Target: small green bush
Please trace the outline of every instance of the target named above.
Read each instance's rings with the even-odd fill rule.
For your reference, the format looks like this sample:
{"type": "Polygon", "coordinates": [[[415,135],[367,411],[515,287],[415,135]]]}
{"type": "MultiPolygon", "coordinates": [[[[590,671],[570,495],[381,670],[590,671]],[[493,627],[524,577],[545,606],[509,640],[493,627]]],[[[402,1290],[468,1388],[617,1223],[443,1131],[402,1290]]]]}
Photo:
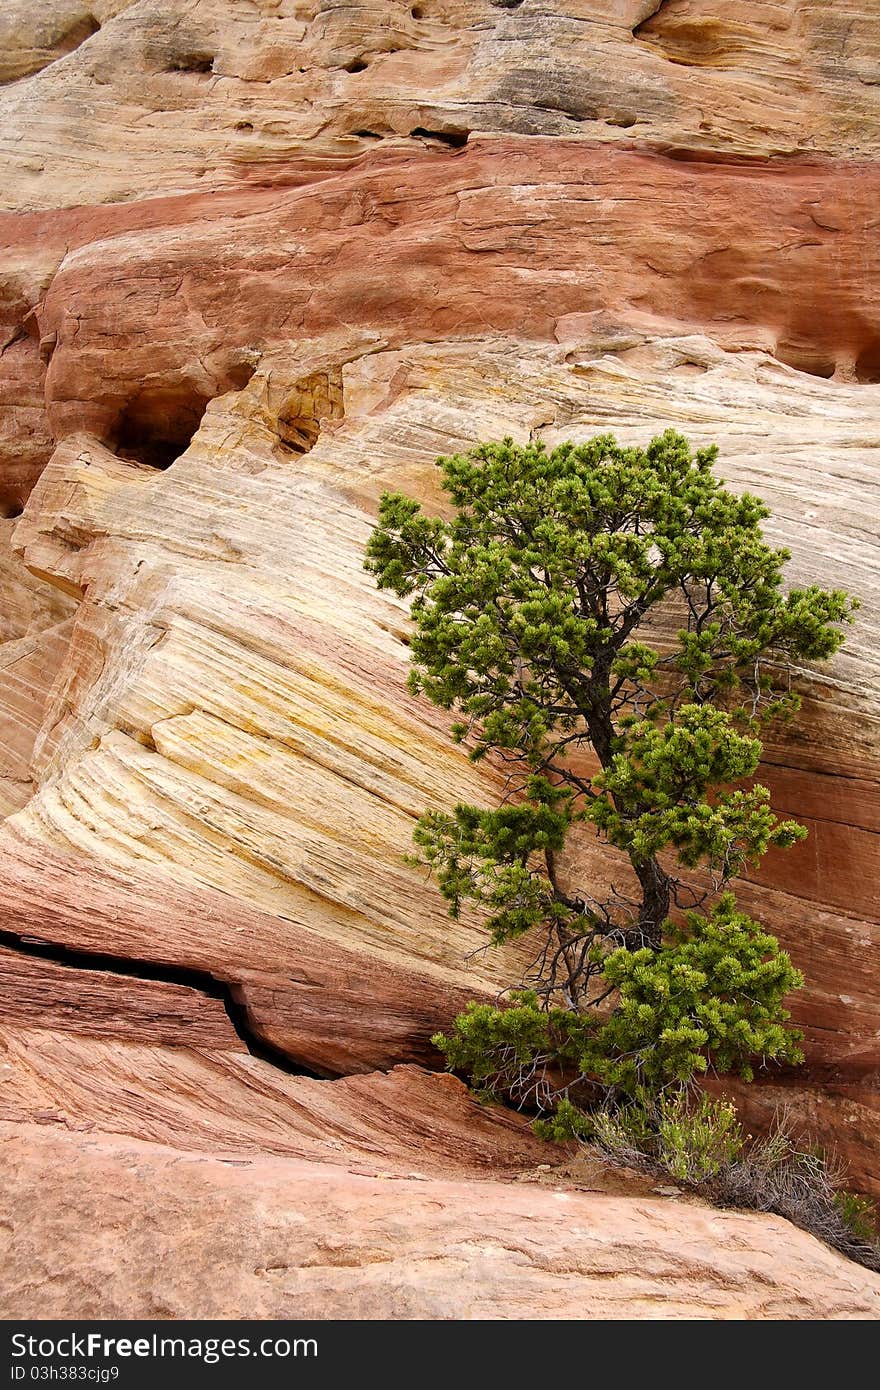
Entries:
{"type": "Polygon", "coordinates": [[[875,1203],[871,1199],[841,1188],[835,1193],[834,1200],[842,1220],[856,1240],[870,1243],[877,1240],[878,1217],[875,1203]]]}
{"type": "Polygon", "coordinates": [[[659,1104],[658,1139],[658,1154],[660,1162],[673,1178],[684,1183],[699,1184],[717,1176],[743,1147],[743,1132],[738,1122],[735,1106],[729,1101],[714,1101],[703,1094],[695,1105],[690,1105],[685,1094],[681,1093],[663,1096],[659,1104]]]}
{"type": "MultiPolygon", "coordinates": [[[[592,1114],[589,1138],[614,1163],[667,1176],[718,1205],[778,1214],[869,1269],[880,1270],[880,1251],[874,1203],[842,1186],[844,1170],[831,1154],[799,1142],[786,1115],[778,1116],[768,1135],[757,1139],[744,1134],[731,1101],[695,1094],[688,1088],[679,1088],[658,1097],[616,1108],[606,1107],[592,1114]]],[[[551,1137],[578,1137],[570,1124],[568,1136],[560,1133],[551,1137]]]]}
{"type": "Polygon", "coordinates": [[[698,1186],[715,1177],[736,1158],[743,1148],[744,1136],[733,1104],[728,1101],[717,1101],[704,1094],[694,1098],[687,1089],[678,1089],[665,1093],[650,1105],[634,1103],[615,1111],[605,1109],[593,1116],[593,1139],[607,1153],[630,1166],[643,1166],[645,1161],[661,1169],[678,1182],[698,1186]]]}

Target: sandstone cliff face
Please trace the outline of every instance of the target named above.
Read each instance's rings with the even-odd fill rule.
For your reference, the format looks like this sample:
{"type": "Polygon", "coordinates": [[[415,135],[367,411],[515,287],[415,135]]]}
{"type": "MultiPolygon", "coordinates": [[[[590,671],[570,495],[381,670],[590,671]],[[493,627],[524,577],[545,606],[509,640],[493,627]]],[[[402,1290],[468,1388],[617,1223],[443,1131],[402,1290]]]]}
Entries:
{"type": "MultiPolygon", "coordinates": [[[[803,716],[767,745],[764,773],[779,809],[807,822],[811,838],[740,890],[808,975],[795,1009],[807,1036],[807,1066],[795,1075],[769,1074],[747,1099],[757,1121],[782,1099],[849,1158],[858,1185],[877,1192],[880,680],[876,522],[880,455],[880,268],[877,239],[880,48],[868,12],[855,3],[711,6],[695,0],[495,5],[488,0],[425,0],[424,4],[54,0],[4,9],[0,147],[7,212],[0,216],[0,749],[3,1115],[23,1184],[58,1143],[96,1191],[113,1182],[127,1143],[274,1158],[259,1182],[304,1182],[294,1164],[320,1162],[345,1246],[361,1189],[325,1169],[369,1160],[384,1174],[430,1169],[430,1181],[481,1181],[547,1161],[522,1124],[476,1109],[435,1067],[429,1036],[469,997],[487,996],[517,971],[517,952],[484,954],[478,921],[450,922],[432,885],[402,859],[424,806],[494,798],[499,773],[469,766],[436,710],[406,695],[406,611],[362,575],[362,551],[382,488],[399,485],[434,502],[436,455],[500,433],[555,442],[608,429],[636,444],[672,423],[698,442],[721,440],[727,480],[765,496],[797,582],[843,583],[864,600],[857,628],[831,670],[802,673],[803,716]]],[[[794,1262],[765,1302],[737,1302],[746,1264],[736,1256],[717,1300],[702,1252],[657,1269],[662,1283],[700,1276],[665,1309],[705,1316],[870,1316],[870,1277],[844,1270],[849,1296],[803,1272],[829,1256],[785,1227],[794,1262]]],[[[540,1279],[512,1263],[547,1316],[573,1316],[578,1304],[637,1316],[657,1293],[623,1283],[608,1301],[559,1244],[540,1279]]],[[[441,1236],[420,1228],[365,1315],[500,1316],[500,1303],[444,1302],[434,1279],[400,1292],[441,1236]]],[[[703,1216],[698,1239],[718,1251],[729,1228],[753,1260],[777,1240],[761,1219],[703,1216]]],[[[137,1275],[117,1314],[201,1312],[187,1271],[167,1304],[137,1275]]],[[[691,1253],[695,1209],[656,1201],[646,1219],[652,1238],[691,1253]]],[[[52,1238],[28,1215],[34,1236],[10,1310],[25,1313],[52,1238]]],[[[95,1287],[65,1264],[57,1310],[97,1314],[95,1287]]],[[[241,1312],[283,1317],[286,1293],[237,1284],[241,1312]]],[[[143,1150],[137,1202],[167,1203],[153,1151],[143,1150]]],[[[516,1227],[524,1192],[492,1183],[493,1212],[516,1227]]],[[[187,1202],[235,1171],[188,1167],[187,1202]]],[[[347,1296],[345,1281],[317,1281],[316,1300],[347,1296]]],[[[475,1273],[484,1257],[469,1247],[456,1267],[475,1273]]],[[[633,1215],[593,1211],[584,1220],[624,1223],[633,1215]]]]}

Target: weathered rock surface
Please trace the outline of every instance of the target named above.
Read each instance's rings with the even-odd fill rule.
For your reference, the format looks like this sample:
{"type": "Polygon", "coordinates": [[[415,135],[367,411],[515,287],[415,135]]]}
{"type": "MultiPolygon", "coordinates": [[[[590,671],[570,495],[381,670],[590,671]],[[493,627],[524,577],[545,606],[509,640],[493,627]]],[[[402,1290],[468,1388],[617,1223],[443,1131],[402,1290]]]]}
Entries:
{"type": "Polygon", "coordinates": [[[708,0],[567,0],[502,7],[483,0],[362,0],[342,6],[330,0],[195,0],[102,0],[49,0],[38,8],[14,0],[1,32],[7,53],[0,154],[16,177],[7,194],[17,207],[84,204],[171,191],[285,180],[299,154],[316,168],[345,166],[382,139],[408,144],[425,153],[464,142],[472,131],[622,143],[639,142],[686,155],[759,158],[804,153],[876,157],[878,35],[866,0],[792,0],[785,7],[768,0],[724,4],[723,14],[708,0]],[[86,22],[101,26],[65,56],[86,22]]]}
{"type": "Polygon", "coordinates": [[[30,762],[36,737],[41,727],[52,682],[64,656],[70,637],[70,622],[63,622],[26,636],[0,644],[0,815],[7,816],[26,802],[35,790],[30,774],[30,762]]]}
{"type": "MultiPolygon", "coordinates": [[[[57,1315],[221,1315],[198,1268],[230,1265],[225,1311],[374,1316],[877,1316],[875,1283],[778,1221],[501,1185],[486,1175],[521,1172],[546,1156],[522,1122],[475,1106],[456,1083],[400,1063],[437,1064],[428,1039],[471,997],[490,997],[522,969],[526,949],[486,955],[478,920],[449,921],[435,888],[403,860],[424,807],[496,798],[501,772],[469,765],[437,711],[405,694],[406,610],[371,587],[360,564],[381,489],[399,486],[436,503],[435,457],[484,437],[584,438],[606,428],[637,444],[671,423],[698,442],[721,441],[725,477],[766,497],[797,582],[843,583],[864,600],[856,629],[831,670],[800,673],[804,714],[767,743],[763,772],[779,809],[808,823],[810,840],[741,886],[742,900],[782,938],[809,981],[793,1007],[806,1035],[807,1066],[797,1074],[770,1073],[742,1099],[749,1123],[765,1123],[780,1102],[849,1159],[857,1185],[877,1192],[880,681],[876,521],[880,443],[880,312],[878,32],[860,2],[726,5],[689,0],[359,3],[7,0],[0,27],[0,160],[7,213],[0,215],[0,908],[0,1101],[22,1245],[7,1315],[26,1315],[49,1269],[57,1315]],[[104,1245],[77,1239],[106,1192],[127,1193],[131,1240],[123,1278],[108,1281],[104,1245]],[[67,1211],[27,1196],[37,1170],[60,1159],[82,1179],[67,1211]],[[285,1202],[309,1216],[312,1184],[335,1216],[332,1246],[291,1226],[285,1202]],[[430,1175],[407,1231],[396,1211],[403,1173],[430,1175]],[[146,1266],[163,1241],[177,1273],[160,1290],[146,1266]],[[570,1199],[579,1203],[576,1227],[552,1214],[570,1199]]],[[[575,847],[571,872],[606,874],[608,862],[590,842],[575,847]]]]}
{"type": "MultiPolygon", "coordinates": [[[[286,1074],[273,1065],[249,1055],[220,1015],[153,986],[137,992],[110,977],[99,987],[87,981],[82,992],[79,1032],[70,1013],[49,1005],[42,1027],[0,1027],[0,1116],[5,1121],[36,1122],[72,1133],[107,1132],[170,1145],[180,1150],[238,1156],[271,1153],[299,1157],[352,1170],[398,1175],[413,1172],[475,1176],[517,1174],[547,1159],[547,1146],[533,1135],[525,1119],[502,1108],[480,1106],[457,1079],[412,1067],[330,1081],[286,1074]],[[106,1014],[113,994],[134,1015],[129,1040],[106,1014]],[[181,1019],[178,1039],[171,1046],[159,1040],[176,1018],[181,1019]],[[151,1021],[148,1010],[151,1001],[157,1016],[151,1021]]],[[[54,981],[44,979],[50,997],[54,981]]]]}
{"type": "Polygon", "coordinates": [[[494,1181],[358,1175],[297,1160],[248,1156],[229,1161],[95,1135],[75,1136],[44,1128],[0,1125],[0,1153],[5,1177],[2,1234],[5,1276],[0,1308],[5,1317],[50,1317],[439,1319],[876,1319],[880,1313],[880,1279],[840,1257],[778,1218],[721,1212],[658,1198],[631,1199],[494,1181]]]}
{"type": "MultiPolygon", "coordinates": [[[[261,912],[227,894],[195,888],[166,874],[100,864],[89,858],[62,853],[45,844],[6,837],[0,907],[0,931],[57,945],[61,964],[72,951],[104,958],[104,968],[117,975],[116,1038],[127,1041],[128,998],[135,1005],[152,977],[169,979],[174,969],[197,973],[200,988],[228,985],[230,999],[241,1008],[255,1038],[282,1050],[295,1064],[320,1074],[341,1075],[387,1067],[402,1061],[437,1062],[429,1037],[480,992],[479,983],[460,961],[456,972],[408,960],[404,951],[367,951],[352,930],[348,944],[282,915],[261,912]],[[147,984],[119,972],[139,969],[147,984]]],[[[43,1002],[62,1010],[71,995],[83,1033],[102,1036],[79,993],[72,967],[43,1002]]],[[[22,1007],[12,988],[0,995],[0,1021],[23,1021],[22,1007]]],[[[199,1046],[181,1033],[177,1045],[199,1046]]]]}
{"type": "MultiPolygon", "coordinates": [[[[494,774],[469,768],[434,711],[403,694],[402,608],[375,593],[359,565],[380,488],[400,481],[430,496],[437,452],[499,431],[579,438],[609,426],[633,441],[646,439],[667,417],[682,420],[701,443],[724,433],[726,476],[763,494],[773,507],[772,533],[792,548],[794,574],[805,583],[838,573],[865,600],[865,612],[837,665],[835,682],[807,681],[805,715],[780,744],[769,742],[767,773],[781,808],[808,819],[811,838],[743,891],[747,899],[780,933],[811,980],[797,1007],[810,1032],[810,1061],[858,1069],[860,1080],[877,1070],[876,879],[866,871],[878,844],[876,571],[857,498],[868,499],[877,449],[865,440],[865,392],[858,386],[806,378],[792,400],[793,371],[758,351],[725,351],[704,337],[670,337],[597,319],[566,325],[562,344],[518,349],[503,338],[387,351],[378,344],[308,353],[284,367],[274,355],[243,390],[211,403],[190,449],[165,473],[119,459],[89,436],[71,436],[57,451],[14,534],[28,566],[86,594],[33,762],[42,789],[7,825],[14,860],[6,916],[21,912],[48,935],[53,891],[38,842],[94,855],[116,867],[173,866],[186,880],[229,892],[274,916],[232,938],[207,913],[182,943],[148,928],[134,944],[116,912],[52,929],[65,945],[204,967],[244,986],[256,1017],[268,1007],[276,1041],[301,1008],[283,974],[300,955],[303,929],[321,939],[461,989],[491,989],[518,969],[513,952],[464,962],[482,939],[475,922],[450,923],[433,887],[403,863],[415,817],[426,804],[495,795],[494,774]],[[329,379],[332,360],[341,361],[335,417],[318,426],[303,379],[329,379]],[[309,453],[290,456],[277,433],[281,418],[315,434],[309,453]],[[818,453],[837,488],[822,495],[811,466],[818,453]],[[266,980],[262,1008],[246,977],[255,972],[266,980]]],[[[448,995],[424,1011],[426,1036],[442,1021],[448,995]]],[[[375,997],[372,971],[363,993],[375,997]]]]}

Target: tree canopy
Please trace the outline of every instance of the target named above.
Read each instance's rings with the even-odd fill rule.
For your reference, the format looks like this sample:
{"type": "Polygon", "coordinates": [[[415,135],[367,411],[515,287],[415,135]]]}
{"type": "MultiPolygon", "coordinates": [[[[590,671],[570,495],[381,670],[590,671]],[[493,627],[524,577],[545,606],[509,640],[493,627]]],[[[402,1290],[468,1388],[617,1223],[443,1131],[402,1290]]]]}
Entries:
{"type": "Polygon", "coordinates": [[[504,439],[438,460],[450,516],[429,516],[404,493],[384,494],[365,562],[380,586],[412,600],[411,688],[454,714],[453,737],[465,741],[474,760],[490,757],[509,772],[502,805],[427,811],[415,832],[421,856],[433,869],[453,916],[468,902],[482,910],[493,943],[530,933],[535,942],[535,962],[504,1009],[478,1006],[458,1020],[454,1037],[441,1039],[450,1063],[511,1094],[554,1091],[547,1079],[561,1067],[566,1076],[629,1089],[713,1068],[749,1072],[754,1058],[798,1059],[797,1038],[781,1000],[801,979],[772,935],[737,909],[729,883],[772,845],[788,848],[807,833],[796,821],[776,819],[767,788],[755,782],[764,724],[799,708],[790,673],[795,663],[824,661],[837,651],[856,604],[843,590],[784,586],[787,551],[770,545],[761,528],[769,510],[757,497],[731,492],[715,474],[716,447],[692,450],[685,438],[670,429],[643,449],[621,446],[610,434],[553,448],[504,439]],[[571,884],[564,857],[570,832],[578,824],[590,826],[629,863],[631,884],[571,884]]]}

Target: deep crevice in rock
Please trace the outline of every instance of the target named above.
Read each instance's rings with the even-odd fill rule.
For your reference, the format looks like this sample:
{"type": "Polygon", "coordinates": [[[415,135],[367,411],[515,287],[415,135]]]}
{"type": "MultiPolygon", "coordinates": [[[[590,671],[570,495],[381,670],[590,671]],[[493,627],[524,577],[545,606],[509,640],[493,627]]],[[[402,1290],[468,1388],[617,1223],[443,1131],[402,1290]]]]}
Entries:
{"type": "Polygon", "coordinates": [[[167,469],[188,447],[198,428],[209,400],[207,396],[185,383],[177,385],[143,389],[130,400],[118,418],[111,443],[118,456],[161,470],[167,469]]]}
{"type": "Polygon", "coordinates": [[[96,952],[88,952],[0,929],[0,946],[27,956],[71,968],[99,973],[110,973],[142,981],[176,985],[195,990],[222,1003],[234,1031],[247,1050],[249,1054],[287,1074],[318,1079],[317,1074],[297,1064],[283,1052],[262,1040],[251,1027],[246,1008],[235,998],[234,987],[205,971],[189,967],[166,964],[96,952]]]}
{"type": "Polygon", "coordinates": [[[431,130],[421,127],[417,127],[410,131],[410,138],[419,138],[442,143],[452,148],[461,148],[466,145],[471,131],[461,129],[437,130],[431,130]]]}
{"type": "Polygon", "coordinates": [[[343,398],[343,383],[341,369],[313,373],[299,380],[279,410],[275,427],[278,440],[278,446],[285,454],[301,456],[309,452],[316,444],[325,421],[342,419],[344,413],[343,398]]]}
{"type": "Polygon", "coordinates": [[[207,52],[197,52],[179,53],[170,58],[165,70],[170,73],[206,74],[212,72],[215,55],[207,52]]]}

